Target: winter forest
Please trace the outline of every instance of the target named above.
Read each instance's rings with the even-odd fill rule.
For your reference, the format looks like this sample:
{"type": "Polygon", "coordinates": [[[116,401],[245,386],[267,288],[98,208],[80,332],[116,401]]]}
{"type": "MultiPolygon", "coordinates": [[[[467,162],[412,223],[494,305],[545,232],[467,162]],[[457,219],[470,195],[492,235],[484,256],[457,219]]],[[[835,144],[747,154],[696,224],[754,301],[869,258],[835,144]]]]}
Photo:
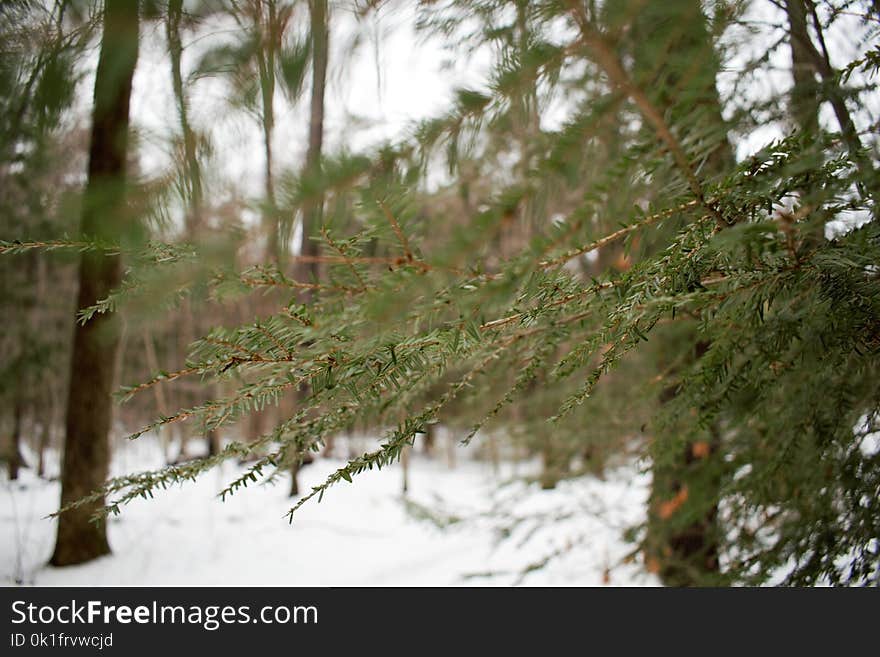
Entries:
{"type": "Polygon", "coordinates": [[[880,584],[880,41],[880,6],[872,0],[5,0],[0,5],[0,441],[0,584],[304,585],[858,586],[880,584]]]}

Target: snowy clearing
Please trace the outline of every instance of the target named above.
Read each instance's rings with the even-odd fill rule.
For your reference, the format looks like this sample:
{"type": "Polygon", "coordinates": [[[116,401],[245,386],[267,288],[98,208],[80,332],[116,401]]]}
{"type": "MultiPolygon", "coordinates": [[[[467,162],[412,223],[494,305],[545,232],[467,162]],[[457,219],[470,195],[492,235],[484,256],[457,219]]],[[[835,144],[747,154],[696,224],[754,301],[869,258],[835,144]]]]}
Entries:
{"type": "MultiPolygon", "coordinates": [[[[402,470],[399,464],[379,472],[369,472],[331,489],[320,504],[306,503],[289,526],[283,516],[291,505],[286,477],[273,485],[254,485],[221,503],[215,494],[244,468],[232,462],[195,482],[156,494],[156,499],[133,503],[109,521],[109,538],[114,554],[86,565],[59,569],[45,566],[54,544],[55,522],[45,517],[58,507],[59,482],[38,479],[30,468],[23,471],[19,481],[3,480],[0,489],[0,521],[4,538],[0,545],[0,583],[6,585],[246,585],[321,586],[533,585],[628,586],[658,585],[656,578],[624,558],[633,548],[621,538],[625,527],[642,519],[649,480],[632,465],[610,470],[604,480],[585,478],[563,483],[549,492],[512,477],[527,473],[525,464],[503,466],[499,475],[486,463],[461,459],[454,469],[444,461],[414,454],[410,460],[408,496],[401,495],[402,470]],[[558,553],[543,567],[529,568],[558,553]]],[[[157,442],[146,438],[117,448],[112,471],[117,474],[161,466],[157,442]]],[[[300,488],[307,491],[344,462],[324,457],[300,472],[300,488]]]]}

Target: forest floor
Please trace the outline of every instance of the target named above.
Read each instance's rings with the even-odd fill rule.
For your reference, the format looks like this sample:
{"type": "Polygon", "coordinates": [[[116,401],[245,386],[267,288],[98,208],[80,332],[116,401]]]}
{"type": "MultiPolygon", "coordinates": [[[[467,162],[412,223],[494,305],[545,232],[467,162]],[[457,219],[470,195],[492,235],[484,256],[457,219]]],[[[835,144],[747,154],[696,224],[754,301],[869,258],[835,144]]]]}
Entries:
{"type": "MultiPolygon", "coordinates": [[[[585,477],[560,483],[555,490],[545,491],[524,479],[536,463],[503,464],[497,473],[489,463],[463,459],[451,468],[444,458],[413,454],[409,463],[407,495],[402,495],[402,465],[369,472],[329,489],[320,505],[313,499],[297,512],[292,525],[283,517],[291,505],[286,475],[274,485],[252,485],[221,503],[216,493],[246,468],[233,462],[204,475],[196,482],[157,493],[153,500],[136,500],[108,522],[113,554],[86,565],[61,569],[45,566],[53,548],[55,521],[45,517],[58,507],[59,481],[36,478],[32,469],[24,469],[16,482],[0,477],[0,585],[240,585],[327,586],[528,585],[632,586],[657,585],[657,578],[645,572],[639,560],[626,559],[634,547],[623,540],[625,528],[642,520],[649,480],[631,464],[606,471],[604,478],[585,477]]],[[[146,437],[117,449],[112,469],[115,475],[161,466],[162,461],[157,442],[146,437]]],[[[309,490],[344,462],[340,459],[320,458],[300,472],[300,490],[309,490]]]]}

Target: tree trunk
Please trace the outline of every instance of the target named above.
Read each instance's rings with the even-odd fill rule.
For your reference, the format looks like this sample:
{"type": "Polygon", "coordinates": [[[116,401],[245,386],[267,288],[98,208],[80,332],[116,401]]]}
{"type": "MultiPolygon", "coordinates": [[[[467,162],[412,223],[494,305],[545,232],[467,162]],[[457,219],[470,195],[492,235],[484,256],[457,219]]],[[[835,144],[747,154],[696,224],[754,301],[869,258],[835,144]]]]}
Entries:
{"type": "Polygon", "coordinates": [[[181,68],[182,48],[180,33],[183,0],[169,0],[166,29],[171,61],[172,82],[184,147],[184,172],[188,197],[188,213],[186,219],[186,239],[195,240],[202,221],[202,178],[196,150],[196,138],[189,121],[188,100],[184,88],[181,68]]]}
{"type": "MultiPolygon", "coordinates": [[[[312,46],[312,93],[310,107],[309,141],[303,175],[315,177],[320,173],[323,144],[324,120],[324,102],[329,49],[328,6],[327,0],[310,0],[310,11],[312,46]]],[[[323,195],[319,194],[317,198],[307,201],[302,212],[302,228],[299,254],[306,256],[318,255],[317,243],[311,239],[316,229],[322,221],[323,205],[323,195]]],[[[319,279],[319,263],[299,261],[296,278],[306,282],[319,279]]],[[[291,470],[291,496],[298,495],[297,473],[301,462],[296,454],[291,470]]],[[[309,304],[313,299],[312,290],[307,289],[302,294],[303,302],[309,304]]],[[[302,390],[298,399],[305,399],[308,391],[302,390]]]]}
{"type": "Polygon", "coordinates": [[[539,477],[540,485],[542,490],[550,490],[555,489],[557,485],[568,473],[570,469],[569,461],[569,457],[564,448],[557,444],[552,436],[548,434],[542,437],[541,453],[542,467],[541,473],[539,477]]]}
{"type": "Polygon", "coordinates": [[[791,112],[795,125],[804,132],[814,136],[818,133],[819,88],[815,76],[816,72],[810,50],[807,44],[811,43],[809,35],[806,9],[803,0],[788,0],[785,4],[789,22],[792,71],[794,82],[791,94],[791,112]]]}
{"type": "Polygon", "coordinates": [[[402,495],[406,496],[409,490],[409,460],[410,446],[404,446],[401,452],[402,478],[402,495]]]}
{"type": "Polygon", "coordinates": [[[257,14],[263,39],[258,58],[262,105],[262,122],[265,169],[264,177],[265,205],[263,219],[267,236],[266,257],[277,265],[281,262],[281,248],[279,242],[278,211],[276,205],[273,172],[273,154],[272,143],[274,126],[275,60],[276,36],[277,22],[275,0],[267,0],[269,14],[267,20],[263,20],[261,3],[256,4],[257,14]]]}
{"type": "Polygon", "coordinates": [[[335,449],[335,435],[328,435],[325,440],[325,444],[323,449],[321,452],[321,457],[332,457],[334,453],[335,449]]]}
{"type": "MultiPolygon", "coordinates": [[[[858,183],[863,196],[868,196],[875,199],[880,192],[874,171],[874,165],[865,155],[860,137],[846,103],[845,96],[840,85],[840,77],[831,64],[820,23],[812,0],[788,0],[785,5],[790,24],[793,62],[796,57],[802,72],[795,71],[795,75],[801,75],[801,90],[806,89],[806,74],[817,74],[823,82],[819,89],[832,108],[840,128],[842,138],[848,149],[852,160],[856,164],[863,180],[858,183]],[[807,28],[808,17],[811,17],[818,38],[819,48],[813,41],[807,28]],[[808,72],[807,66],[813,70],[808,72]]],[[[796,114],[813,111],[805,104],[810,100],[809,95],[796,110],[796,114]]],[[[799,119],[809,118],[808,114],[799,119]]],[[[795,80],[797,88],[798,76],[795,80]]]]}
{"type": "MultiPolygon", "coordinates": [[[[144,346],[144,352],[148,368],[153,373],[158,373],[160,369],[153,339],[148,329],[144,329],[142,335],[144,346]]],[[[170,426],[165,426],[158,429],[159,439],[160,445],[165,463],[169,465],[172,461],[169,455],[169,448],[172,441],[171,430],[170,426]]],[[[164,388],[160,385],[155,385],[153,388],[157,409],[162,417],[167,417],[171,414],[164,388]]],[[[181,443],[181,456],[183,456],[185,446],[182,438],[181,443]]]]}
{"type": "Polygon", "coordinates": [[[457,460],[456,457],[457,439],[452,431],[447,430],[446,453],[448,469],[456,469],[457,460]]]}
{"type": "MultiPolygon", "coordinates": [[[[37,446],[37,474],[40,478],[44,477],[46,468],[46,452],[50,444],[56,409],[54,386],[55,380],[47,378],[40,383],[41,393],[39,397],[38,414],[42,421],[37,446]]],[[[39,331],[46,321],[45,310],[50,302],[50,294],[48,288],[48,259],[44,255],[37,258],[36,267],[36,312],[34,317],[35,321],[33,325],[35,331],[39,331]]]]}
{"type": "MultiPolygon", "coordinates": [[[[138,51],[138,5],[127,0],[107,0],[104,9],[104,27],[95,81],[93,119],[89,155],[88,177],[80,231],[82,235],[117,243],[124,232],[126,165],[131,87],[138,51]]],[[[61,505],[65,506],[92,492],[103,484],[108,474],[110,454],[109,437],[112,413],[111,393],[119,335],[118,317],[109,311],[75,326],[66,419],[65,447],[61,475],[61,505]]],[[[92,516],[104,506],[102,498],[63,513],[59,518],[56,542],[51,565],[62,566],[86,562],[110,552],[104,520],[92,521],[92,516]]],[[[120,256],[98,251],[82,253],[79,269],[78,309],[91,306],[119,285],[122,273],[120,256]]]]}
{"type": "Polygon", "coordinates": [[[423,450],[426,455],[430,456],[434,455],[436,439],[436,426],[434,423],[426,425],[423,441],[423,450]]]}
{"type": "MultiPolygon", "coordinates": [[[[663,3],[649,3],[635,14],[632,36],[635,50],[633,65],[635,82],[648,95],[670,124],[683,133],[698,128],[695,122],[716,125],[719,137],[699,172],[704,178],[721,175],[728,171],[735,161],[724,127],[716,81],[719,66],[699,0],[667,0],[663,3]]],[[[714,581],[718,572],[717,483],[710,466],[719,447],[717,434],[686,444],[682,454],[672,459],[655,458],[664,452],[662,445],[655,448],[646,543],[649,568],[656,571],[667,586],[696,586],[714,581]],[[680,520],[694,515],[694,520],[686,522],[680,520]]],[[[700,359],[710,345],[695,338],[689,360],[700,359]]],[[[672,398],[672,391],[661,403],[672,398]]]]}
{"type": "MultiPolygon", "coordinates": [[[[793,85],[790,96],[790,113],[793,124],[810,140],[817,138],[819,134],[819,114],[821,102],[820,86],[816,78],[817,73],[810,47],[811,41],[808,26],[807,9],[803,0],[787,0],[785,7],[789,24],[791,58],[793,85]]],[[[824,239],[824,227],[821,223],[814,226],[812,230],[802,232],[802,243],[810,248],[822,243],[824,239]]],[[[804,189],[799,189],[803,205],[811,202],[803,199],[804,189]]]]}
{"type": "MultiPolygon", "coordinates": [[[[222,449],[222,443],[219,431],[215,428],[207,429],[205,433],[205,438],[207,445],[207,452],[208,456],[214,456],[220,453],[222,449]]],[[[210,393],[207,398],[215,398],[217,395],[217,391],[216,386],[211,385],[209,388],[210,393]]]]}
{"type": "MultiPolygon", "coordinates": [[[[320,171],[323,146],[324,118],[324,105],[329,39],[327,9],[327,0],[310,0],[312,47],[312,93],[310,107],[310,118],[308,148],[304,170],[305,176],[317,176],[320,171]]],[[[323,209],[323,195],[319,194],[316,198],[308,200],[303,209],[300,254],[307,256],[318,255],[317,244],[312,238],[322,219],[323,209]]],[[[298,275],[304,280],[316,279],[319,274],[319,265],[315,262],[299,262],[298,275]]],[[[312,299],[312,290],[304,290],[304,296],[307,302],[312,299]]]]}
{"type": "Polygon", "coordinates": [[[13,428],[7,456],[8,476],[10,481],[17,480],[19,475],[19,471],[23,461],[20,450],[20,445],[22,430],[22,425],[23,405],[20,399],[16,399],[13,414],[13,428]]]}
{"type": "MultiPolygon", "coordinates": [[[[197,153],[196,136],[190,123],[188,98],[184,88],[181,63],[183,48],[180,33],[180,26],[183,15],[183,0],[169,0],[166,25],[166,32],[170,54],[172,83],[184,148],[184,159],[183,174],[187,208],[185,220],[185,240],[197,244],[203,221],[203,193],[202,176],[197,153]]],[[[193,307],[193,301],[188,297],[182,301],[180,317],[180,339],[178,345],[178,361],[184,363],[189,346],[195,339],[197,328],[196,313],[193,307]]],[[[179,458],[183,460],[188,458],[187,431],[179,431],[179,458]]],[[[206,436],[209,454],[215,445],[217,438],[215,430],[206,436]]],[[[178,406],[190,405],[193,395],[187,395],[186,403],[178,406]]],[[[206,401],[202,398],[194,403],[206,401]]]]}
{"type": "Polygon", "coordinates": [[[45,468],[46,452],[49,446],[51,437],[51,430],[54,412],[53,406],[50,399],[49,403],[44,410],[44,415],[41,427],[37,450],[38,452],[37,476],[41,478],[45,476],[45,468]]]}

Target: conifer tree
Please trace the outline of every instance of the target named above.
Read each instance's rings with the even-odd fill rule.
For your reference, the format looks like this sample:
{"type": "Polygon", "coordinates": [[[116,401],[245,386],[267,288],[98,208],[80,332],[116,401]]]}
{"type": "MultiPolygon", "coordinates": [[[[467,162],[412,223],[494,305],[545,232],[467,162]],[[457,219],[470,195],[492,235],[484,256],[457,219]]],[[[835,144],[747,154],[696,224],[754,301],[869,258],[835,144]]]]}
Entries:
{"type": "MultiPolygon", "coordinates": [[[[125,205],[127,150],[132,79],[137,59],[139,35],[138,5],[122,0],[107,0],[103,10],[103,28],[98,66],[95,81],[88,173],[80,232],[85,238],[106,244],[119,244],[131,228],[125,225],[132,221],[125,205]]],[[[109,312],[75,325],[62,471],[61,506],[78,500],[100,486],[107,477],[110,457],[109,433],[111,428],[113,375],[118,343],[118,321],[114,313],[109,312]]],[[[55,548],[51,560],[52,565],[63,566],[85,562],[110,552],[104,521],[93,521],[92,514],[104,505],[99,499],[59,517],[55,548]]],[[[80,257],[78,307],[86,308],[107,297],[122,281],[121,256],[110,251],[97,250],[84,252],[80,257]]]]}
{"type": "MultiPolygon", "coordinates": [[[[719,3],[710,19],[698,1],[607,3],[450,0],[421,4],[420,22],[462,50],[504,43],[485,87],[458,89],[447,112],[421,124],[412,134],[365,157],[312,152],[291,205],[310,208],[319,189],[327,215],[341,207],[347,221],[345,234],[322,230],[313,260],[321,263],[320,281],[304,281],[271,264],[212,278],[216,288],[285,291],[291,302],[267,308],[258,321],[217,327],[194,344],[189,363],[124,390],[124,398],[187,377],[205,377],[225,385],[226,394],[142,426],[134,438],[171,423],[200,421],[210,430],[227,426],[299,392],[300,404],[253,442],[232,441],[210,458],[112,479],[96,492],[68,502],[62,516],[87,509],[109,514],[161,487],[192,479],[231,457],[256,459],[221,492],[224,499],[256,481],[287,475],[291,463],[357,422],[384,432],[381,446],[350,460],[295,503],[290,513],[368,469],[394,464],[434,423],[447,423],[466,443],[486,429],[551,440],[559,463],[555,476],[578,476],[580,462],[604,449],[649,456],[655,485],[646,524],[632,536],[669,584],[876,582],[878,567],[880,456],[870,441],[880,419],[878,246],[876,150],[868,138],[863,98],[876,90],[876,33],[867,28],[868,46],[842,71],[833,70],[822,32],[840,16],[794,0],[787,6],[796,88],[759,101],[721,98],[715,85],[723,52],[716,37],[738,24],[740,4],[719,3]],[[798,128],[736,162],[727,136],[748,134],[766,116],[798,128]],[[544,125],[522,107],[559,96],[568,112],[559,126],[544,125]],[[535,220],[515,248],[499,252],[498,235],[522,216],[535,220]],[[830,107],[837,124],[827,125],[805,99],[813,82],[816,102],[830,107]],[[439,191],[426,180],[440,161],[452,181],[439,191]]],[[[189,256],[173,245],[152,245],[146,252],[158,269],[189,256]]],[[[766,51],[747,63],[736,82],[767,66],[766,51]]],[[[113,306],[98,299],[89,312],[100,314],[113,306]]]]}
{"type": "MultiPolygon", "coordinates": [[[[622,12],[629,26],[627,41],[632,44],[633,84],[647,91],[649,99],[681,141],[702,140],[705,154],[698,181],[701,191],[707,182],[722,176],[735,164],[727,137],[716,86],[716,78],[719,67],[700,2],[696,0],[675,0],[662,3],[616,3],[612,11],[622,12]]],[[[719,450],[718,427],[710,427],[705,437],[671,449],[681,450],[681,456],[671,462],[663,462],[670,449],[661,443],[665,440],[680,445],[680,440],[662,434],[656,435],[647,543],[651,561],[666,584],[691,585],[705,582],[708,575],[718,570],[716,483],[714,475],[706,476],[701,466],[710,453],[719,450]],[[667,510],[680,501],[673,514],[667,510]]],[[[666,360],[670,365],[683,357],[676,352],[682,348],[693,353],[684,356],[684,362],[702,357],[710,346],[694,334],[692,347],[679,336],[666,344],[666,360]]],[[[661,399],[676,395],[674,386],[661,393],[661,399]]],[[[611,18],[609,22],[617,23],[620,18],[611,18]]],[[[662,179],[655,182],[656,187],[663,184],[662,179]]]]}

